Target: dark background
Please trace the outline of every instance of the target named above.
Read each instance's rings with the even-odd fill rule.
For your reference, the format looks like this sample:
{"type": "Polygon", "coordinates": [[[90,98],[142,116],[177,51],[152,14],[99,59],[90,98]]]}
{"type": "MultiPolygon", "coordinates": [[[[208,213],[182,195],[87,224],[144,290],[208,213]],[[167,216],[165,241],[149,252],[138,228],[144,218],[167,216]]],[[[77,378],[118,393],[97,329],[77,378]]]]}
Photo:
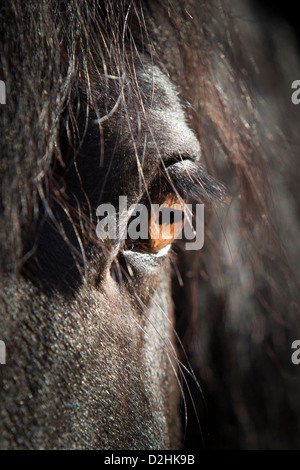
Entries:
{"type": "Polygon", "coordinates": [[[261,15],[263,19],[268,19],[269,21],[273,19],[285,20],[289,23],[297,37],[298,44],[300,44],[299,12],[299,8],[297,8],[297,2],[294,0],[285,0],[277,2],[274,0],[250,0],[257,14],[261,15]]]}

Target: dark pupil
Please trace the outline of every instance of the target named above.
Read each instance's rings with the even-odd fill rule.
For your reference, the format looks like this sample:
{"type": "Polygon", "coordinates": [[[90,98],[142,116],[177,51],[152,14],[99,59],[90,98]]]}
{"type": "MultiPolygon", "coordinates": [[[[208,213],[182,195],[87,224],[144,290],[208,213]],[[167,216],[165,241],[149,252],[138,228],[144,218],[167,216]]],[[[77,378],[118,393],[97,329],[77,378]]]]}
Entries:
{"type": "MultiPolygon", "coordinates": [[[[169,211],[169,217],[167,217],[168,214],[164,210],[165,217],[167,221],[171,224],[174,224],[175,220],[175,214],[173,210],[169,211]]],[[[160,226],[163,222],[163,211],[160,211],[159,214],[159,219],[158,219],[160,226]]]]}

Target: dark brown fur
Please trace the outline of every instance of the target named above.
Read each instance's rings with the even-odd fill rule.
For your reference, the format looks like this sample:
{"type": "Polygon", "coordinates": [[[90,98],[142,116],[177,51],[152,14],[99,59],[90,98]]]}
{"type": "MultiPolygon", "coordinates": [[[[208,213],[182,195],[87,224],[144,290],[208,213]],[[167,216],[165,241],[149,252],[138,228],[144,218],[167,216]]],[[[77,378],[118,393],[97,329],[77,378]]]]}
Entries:
{"type": "Polygon", "coordinates": [[[149,449],[182,448],[186,426],[186,448],[299,448],[299,369],[290,362],[292,340],[300,338],[298,300],[299,226],[297,111],[290,102],[289,86],[299,69],[293,53],[286,63],[280,55],[281,39],[255,22],[246,6],[233,1],[231,12],[227,2],[190,1],[124,2],[109,0],[56,2],[15,0],[1,5],[3,35],[2,76],[7,88],[7,105],[1,107],[4,135],[1,139],[1,300],[0,337],[7,345],[7,364],[1,367],[1,448],[35,448],[149,449]],[[138,202],[164,172],[163,167],[181,158],[198,159],[201,146],[200,192],[192,181],[185,191],[194,199],[208,199],[205,247],[197,255],[176,249],[169,260],[160,260],[133,253],[124,255],[119,240],[104,244],[95,237],[96,207],[103,202],[117,203],[119,195],[128,195],[130,205],[138,202]],[[220,180],[228,189],[229,205],[210,204],[226,199],[220,180]],[[277,57],[271,59],[270,50],[277,51],[277,57]],[[177,134],[173,119],[180,125],[177,134]]]}

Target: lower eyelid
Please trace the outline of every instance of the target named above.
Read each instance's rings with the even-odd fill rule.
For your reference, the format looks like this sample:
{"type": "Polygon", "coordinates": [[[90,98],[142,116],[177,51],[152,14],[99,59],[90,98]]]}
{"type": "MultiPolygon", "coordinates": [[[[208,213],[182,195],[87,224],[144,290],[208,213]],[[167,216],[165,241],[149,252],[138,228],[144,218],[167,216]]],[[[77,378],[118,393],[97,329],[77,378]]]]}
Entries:
{"type": "Polygon", "coordinates": [[[123,255],[128,257],[131,258],[134,256],[141,258],[148,259],[158,258],[162,259],[167,256],[172,246],[172,243],[171,243],[160,250],[156,253],[144,252],[141,251],[125,250],[122,251],[123,255]]]}
{"type": "Polygon", "coordinates": [[[152,255],[155,256],[156,258],[160,258],[166,256],[171,248],[172,244],[170,243],[171,244],[167,245],[156,253],[152,255]]]}
{"type": "Polygon", "coordinates": [[[123,250],[122,252],[123,256],[130,262],[128,263],[134,262],[138,260],[141,262],[146,263],[153,262],[158,263],[167,257],[172,246],[172,243],[171,243],[160,250],[156,253],[142,252],[144,251],[123,250]]]}

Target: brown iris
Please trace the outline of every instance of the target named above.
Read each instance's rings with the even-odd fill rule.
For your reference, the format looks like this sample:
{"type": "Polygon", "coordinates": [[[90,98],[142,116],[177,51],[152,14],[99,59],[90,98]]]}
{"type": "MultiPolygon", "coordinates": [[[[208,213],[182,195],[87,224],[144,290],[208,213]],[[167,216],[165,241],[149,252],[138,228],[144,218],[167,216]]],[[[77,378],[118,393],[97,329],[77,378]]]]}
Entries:
{"type": "Polygon", "coordinates": [[[156,253],[172,243],[175,239],[179,237],[183,228],[184,220],[183,203],[180,202],[176,195],[169,193],[159,197],[159,200],[152,200],[149,208],[148,206],[148,238],[135,241],[136,242],[131,241],[132,247],[136,250],[152,253],[156,253]]]}

